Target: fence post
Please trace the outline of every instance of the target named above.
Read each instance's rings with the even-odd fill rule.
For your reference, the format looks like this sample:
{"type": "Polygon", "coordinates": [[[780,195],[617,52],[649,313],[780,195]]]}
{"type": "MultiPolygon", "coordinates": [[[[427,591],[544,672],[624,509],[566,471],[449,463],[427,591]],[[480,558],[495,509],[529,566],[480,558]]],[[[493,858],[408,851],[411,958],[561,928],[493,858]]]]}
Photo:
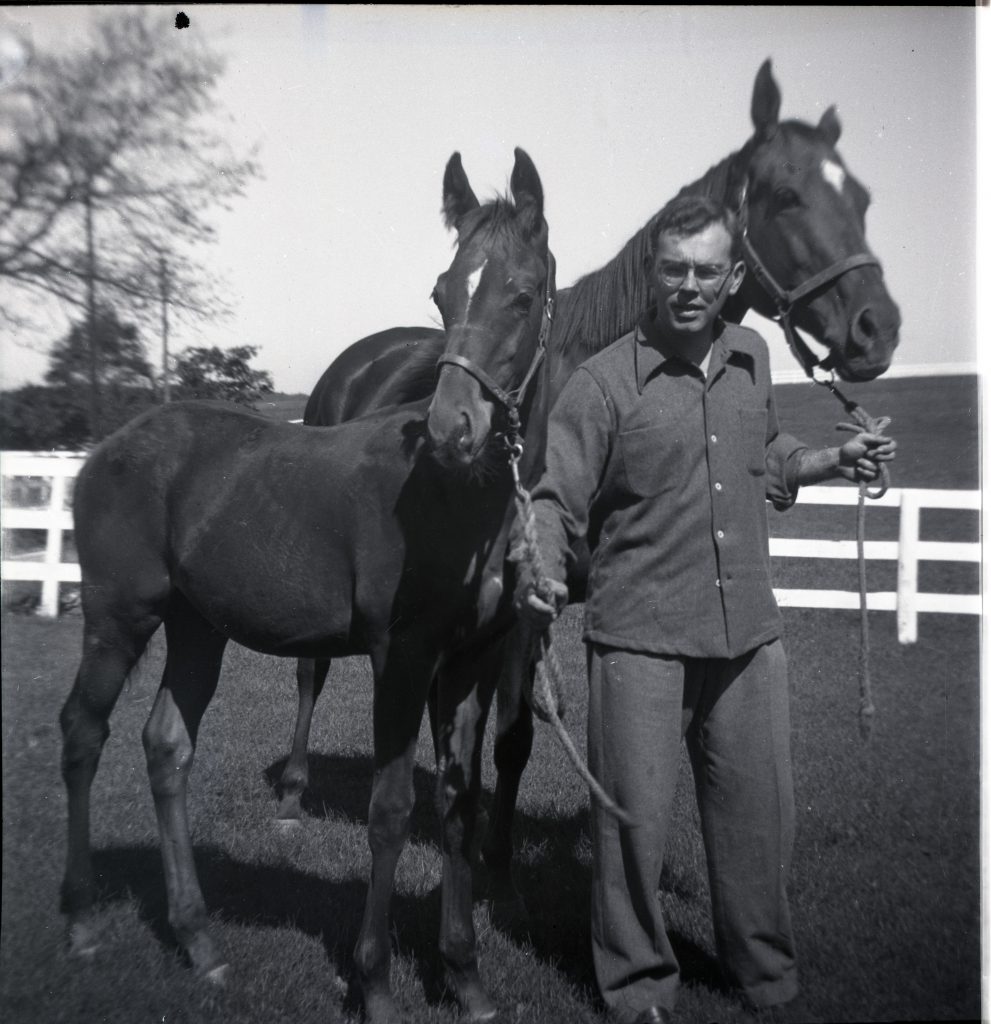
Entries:
{"type": "Polygon", "coordinates": [[[48,571],[43,582],[39,613],[45,616],[57,617],[59,613],[59,594],[60,584],[58,568],[62,558],[62,530],[61,521],[66,491],[66,476],[56,471],[51,477],[50,503],[48,510],[49,523],[46,536],[46,547],[44,561],[48,571]]]}
{"type": "Polygon", "coordinates": [[[903,489],[901,494],[900,509],[898,555],[897,594],[896,598],[898,639],[901,644],[915,643],[917,639],[917,610],[920,507],[918,497],[912,489],[903,489]]]}

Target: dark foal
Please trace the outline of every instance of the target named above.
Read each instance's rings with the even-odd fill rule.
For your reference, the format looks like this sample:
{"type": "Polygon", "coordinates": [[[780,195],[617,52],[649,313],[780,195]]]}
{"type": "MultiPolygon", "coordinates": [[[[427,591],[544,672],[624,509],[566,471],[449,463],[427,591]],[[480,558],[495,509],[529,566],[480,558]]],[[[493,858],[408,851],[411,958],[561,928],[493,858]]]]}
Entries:
{"type": "Polygon", "coordinates": [[[470,854],[477,815],[481,738],[498,675],[502,636],[511,623],[511,593],[502,582],[514,511],[507,438],[522,442],[521,476],[531,482],[541,468],[548,401],[543,356],[553,285],[540,179],[528,156],[517,149],[510,198],[479,205],[455,155],[445,178],[445,218],[458,232],[458,252],[436,286],[448,330],[434,397],[340,426],[315,431],[278,423],[221,403],[179,403],[135,419],[94,451],[78,478],[74,510],[85,618],[83,656],[74,685],[62,711],[63,772],[68,792],[69,840],[63,895],[73,949],[84,952],[96,941],[88,916],[96,897],[89,841],[89,795],[115,700],[153,632],[164,622],[168,648],[164,677],[143,737],[159,825],[171,927],[196,971],[217,981],[228,967],[210,932],[206,906],[197,880],[186,810],[186,790],[201,718],[214,693],[227,640],[273,655],[315,659],[369,653],[374,671],[374,778],[368,825],[373,862],[364,916],[354,955],[369,1021],[392,1024],[402,1019],[391,994],[388,916],[396,865],[408,835],[415,749],[428,691],[435,683],[443,869],[440,950],[450,988],[472,1020],[488,1020],[497,1012],[478,975],[473,925],[470,854]]]}

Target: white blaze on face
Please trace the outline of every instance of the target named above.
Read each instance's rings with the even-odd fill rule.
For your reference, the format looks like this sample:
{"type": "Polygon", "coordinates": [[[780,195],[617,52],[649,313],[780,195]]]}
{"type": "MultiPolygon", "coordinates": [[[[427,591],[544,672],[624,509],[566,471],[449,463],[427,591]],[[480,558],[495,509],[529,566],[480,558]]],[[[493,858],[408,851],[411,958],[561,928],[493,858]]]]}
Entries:
{"type": "Polygon", "coordinates": [[[486,259],[479,267],[468,276],[467,281],[467,302],[465,312],[465,318],[467,319],[470,310],[473,297],[478,287],[483,272],[487,263],[486,259]]]}
{"type": "Polygon", "coordinates": [[[821,166],[822,174],[826,182],[834,188],[838,193],[842,195],[846,176],[843,168],[835,162],[829,159],[823,159],[821,166]]]}

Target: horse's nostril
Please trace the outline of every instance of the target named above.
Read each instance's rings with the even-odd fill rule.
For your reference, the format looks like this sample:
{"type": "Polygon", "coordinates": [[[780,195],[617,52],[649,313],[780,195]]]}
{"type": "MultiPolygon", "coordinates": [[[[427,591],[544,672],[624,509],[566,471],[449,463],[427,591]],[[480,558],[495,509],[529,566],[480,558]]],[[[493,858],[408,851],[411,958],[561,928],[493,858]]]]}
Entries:
{"type": "Polygon", "coordinates": [[[457,438],[457,444],[462,451],[470,451],[472,443],[472,433],[470,420],[466,413],[462,413],[461,419],[460,432],[457,438]]]}
{"type": "Polygon", "coordinates": [[[865,350],[871,347],[878,336],[878,325],[874,312],[870,306],[866,306],[858,313],[853,322],[852,340],[858,347],[865,350]]]}
{"type": "Polygon", "coordinates": [[[868,337],[874,338],[877,333],[877,326],[875,317],[871,308],[867,306],[861,313],[858,318],[858,325],[861,331],[868,337]]]}

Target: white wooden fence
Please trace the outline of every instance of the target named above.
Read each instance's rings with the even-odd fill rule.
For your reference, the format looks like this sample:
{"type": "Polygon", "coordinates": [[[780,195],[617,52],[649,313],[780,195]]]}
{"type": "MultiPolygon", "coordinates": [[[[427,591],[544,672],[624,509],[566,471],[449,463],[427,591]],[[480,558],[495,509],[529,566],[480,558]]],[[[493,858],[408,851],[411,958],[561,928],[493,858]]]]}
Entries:
{"type": "MultiPolygon", "coordinates": [[[[40,615],[58,615],[60,582],[80,582],[79,564],[62,562],[63,531],[72,531],[70,484],[83,462],[83,454],[0,453],[4,499],[0,517],[3,530],[44,530],[47,539],[43,549],[30,553],[35,558],[7,557],[4,549],[0,575],[4,581],[42,581],[40,615]],[[36,492],[15,494],[14,480],[21,480],[21,492],[36,492]]],[[[865,542],[865,558],[897,561],[897,590],[868,592],[868,610],[897,612],[899,642],[912,643],[918,638],[918,613],[981,614],[981,595],[918,593],[918,566],[920,561],[981,563],[981,543],[922,541],[919,537],[920,511],[925,508],[981,510],[981,491],[892,488],[882,499],[869,502],[869,508],[899,508],[899,540],[865,542]]],[[[771,556],[834,559],[856,559],[856,541],[771,538],[771,556]]],[[[859,609],[859,593],[824,589],[775,589],[781,607],[859,609]]],[[[803,487],[799,500],[801,504],[854,506],[859,498],[854,487],[803,487]]]]}

